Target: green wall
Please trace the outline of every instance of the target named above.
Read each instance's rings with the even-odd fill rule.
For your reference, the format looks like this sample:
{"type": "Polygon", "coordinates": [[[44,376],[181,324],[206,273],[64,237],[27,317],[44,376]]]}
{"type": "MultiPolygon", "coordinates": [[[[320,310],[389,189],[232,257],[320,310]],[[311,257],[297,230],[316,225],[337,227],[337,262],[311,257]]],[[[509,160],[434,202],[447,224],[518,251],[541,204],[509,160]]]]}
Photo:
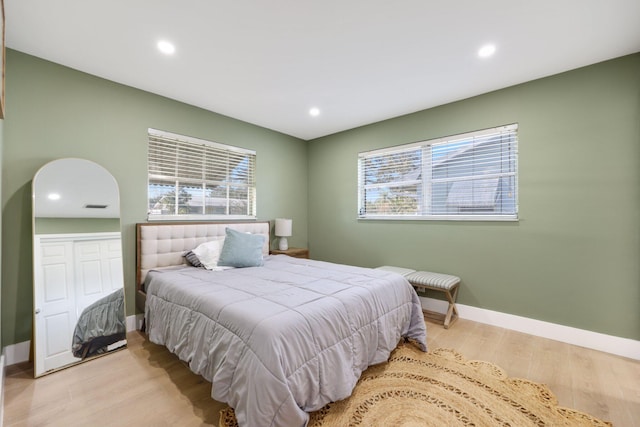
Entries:
{"type": "Polygon", "coordinates": [[[307,145],[298,139],[83,73],[9,49],[6,59],[6,118],[4,122],[4,154],[2,160],[2,269],[1,317],[3,346],[31,339],[32,315],[32,241],[31,180],[41,166],[57,158],[72,157],[89,159],[105,167],[116,179],[120,188],[121,214],[127,314],[135,313],[135,222],[146,222],[147,144],[147,129],[153,128],[257,150],[257,212],[259,220],[271,220],[277,217],[293,218],[294,234],[290,240],[292,246],[307,246],[307,145]]]}
{"type": "Polygon", "coordinates": [[[309,248],[314,258],[371,267],[387,264],[455,274],[463,279],[459,299],[460,303],[622,337],[640,340],[640,53],[461,101],[314,140],[309,142],[309,248]],[[357,152],[481,129],[510,123],[519,123],[519,222],[370,221],[357,219],[357,152]]]}
{"type": "Polygon", "coordinates": [[[33,224],[34,234],[55,234],[78,233],[118,232],[121,230],[120,218],[58,218],[36,217],[33,224]]]}
{"type": "Polygon", "coordinates": [[[0,313],[3,346],[31,339],[32,293],[31,178],[42,165],[56,158],[81,157],[100,163],[116,177],[120,187],[128,315],[134,314],[135,223],[146,221],[146,134],[149,127],[253,149],[258,152],[258,216],[262,221],[284,216],[295,219],[291,246],[309,246],[313,258],[365,266],[389,264],[458,274],[464,279],[458,302],[469,305],[633,339],[640,339],[640,59],[640,53],[308,142],[79,72],[8,49],[6,76],[7,119],[2,124],[2,287],[0,313]],[[419,221],[357,221],[357,152],[510,123],[519,123],[519,159],[520,219],[519,223],[419,221]]]}

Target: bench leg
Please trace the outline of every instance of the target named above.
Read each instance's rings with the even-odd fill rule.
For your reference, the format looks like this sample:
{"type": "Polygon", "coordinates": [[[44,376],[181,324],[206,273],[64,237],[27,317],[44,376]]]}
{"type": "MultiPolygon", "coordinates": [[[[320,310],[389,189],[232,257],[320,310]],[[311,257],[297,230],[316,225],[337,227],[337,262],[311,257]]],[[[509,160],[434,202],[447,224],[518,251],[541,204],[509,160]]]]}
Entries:
{"type": "Polygon", "coordinates": [[[444,328],[447,329],[458,319],[458,312],[455,303],[459,286],[457,284],[452,288],[453,294],[448,290],[444,291],[449,304],[448,309],[444,321],[444,328]]]}

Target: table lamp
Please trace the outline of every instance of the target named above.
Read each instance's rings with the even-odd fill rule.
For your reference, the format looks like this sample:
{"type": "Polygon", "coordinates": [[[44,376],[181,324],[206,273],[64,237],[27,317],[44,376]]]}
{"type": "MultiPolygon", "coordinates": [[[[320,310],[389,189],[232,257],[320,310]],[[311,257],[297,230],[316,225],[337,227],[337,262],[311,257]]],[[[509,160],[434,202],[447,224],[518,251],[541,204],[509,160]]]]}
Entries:
{"type": "Polygon", "coordinates": [[[279,250],[283,251],[288,249],[288,244],[287,237],[292,236],[292,219],[277,218],[275,221],[275,234],[279,239],[279,250]]]}

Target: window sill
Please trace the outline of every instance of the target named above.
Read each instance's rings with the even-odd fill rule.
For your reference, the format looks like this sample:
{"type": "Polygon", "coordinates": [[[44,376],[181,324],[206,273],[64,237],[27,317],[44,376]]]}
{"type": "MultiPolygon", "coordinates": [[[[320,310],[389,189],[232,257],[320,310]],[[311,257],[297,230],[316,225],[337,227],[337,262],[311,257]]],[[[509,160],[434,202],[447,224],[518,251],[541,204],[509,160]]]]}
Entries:
{"type": "Polygon", "coordinates": [[[475,222],[479,221],[492,222],[518,222],[519,218],[515,216],[495,216],[490,215],[476,216],[469,215],[465,216],[459,215],[444,215],[422,216],[387,216],[382,215],[378,216],[357,217],[358,220],[371,221],[379,221],[377,220],[392,221],[471,221],[475,222]]]}
{"type": "Polygon", "coordinates": [[[240,220],[253,221],[257,220],[257,216],[235,215],[148,215],[147,220],[150,221],[228,221],[232,220],[235,221],[240,220]]]}

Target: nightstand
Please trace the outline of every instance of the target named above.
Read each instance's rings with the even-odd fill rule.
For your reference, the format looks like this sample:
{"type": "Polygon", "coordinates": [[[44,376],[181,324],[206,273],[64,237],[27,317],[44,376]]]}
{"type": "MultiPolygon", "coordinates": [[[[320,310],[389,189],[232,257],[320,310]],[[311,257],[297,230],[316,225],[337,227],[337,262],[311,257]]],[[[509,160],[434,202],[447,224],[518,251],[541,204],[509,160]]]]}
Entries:
{"type": "Polygon", "coordinates": [[[304,258],[308,259],[309,257],[309,250],[306,248],[296,248],[290,247],[289,249],[285,250],[274,249],[270,251],[270,254],[276,255],[278,254],[282,254],[297,258],[304,258]]]}

